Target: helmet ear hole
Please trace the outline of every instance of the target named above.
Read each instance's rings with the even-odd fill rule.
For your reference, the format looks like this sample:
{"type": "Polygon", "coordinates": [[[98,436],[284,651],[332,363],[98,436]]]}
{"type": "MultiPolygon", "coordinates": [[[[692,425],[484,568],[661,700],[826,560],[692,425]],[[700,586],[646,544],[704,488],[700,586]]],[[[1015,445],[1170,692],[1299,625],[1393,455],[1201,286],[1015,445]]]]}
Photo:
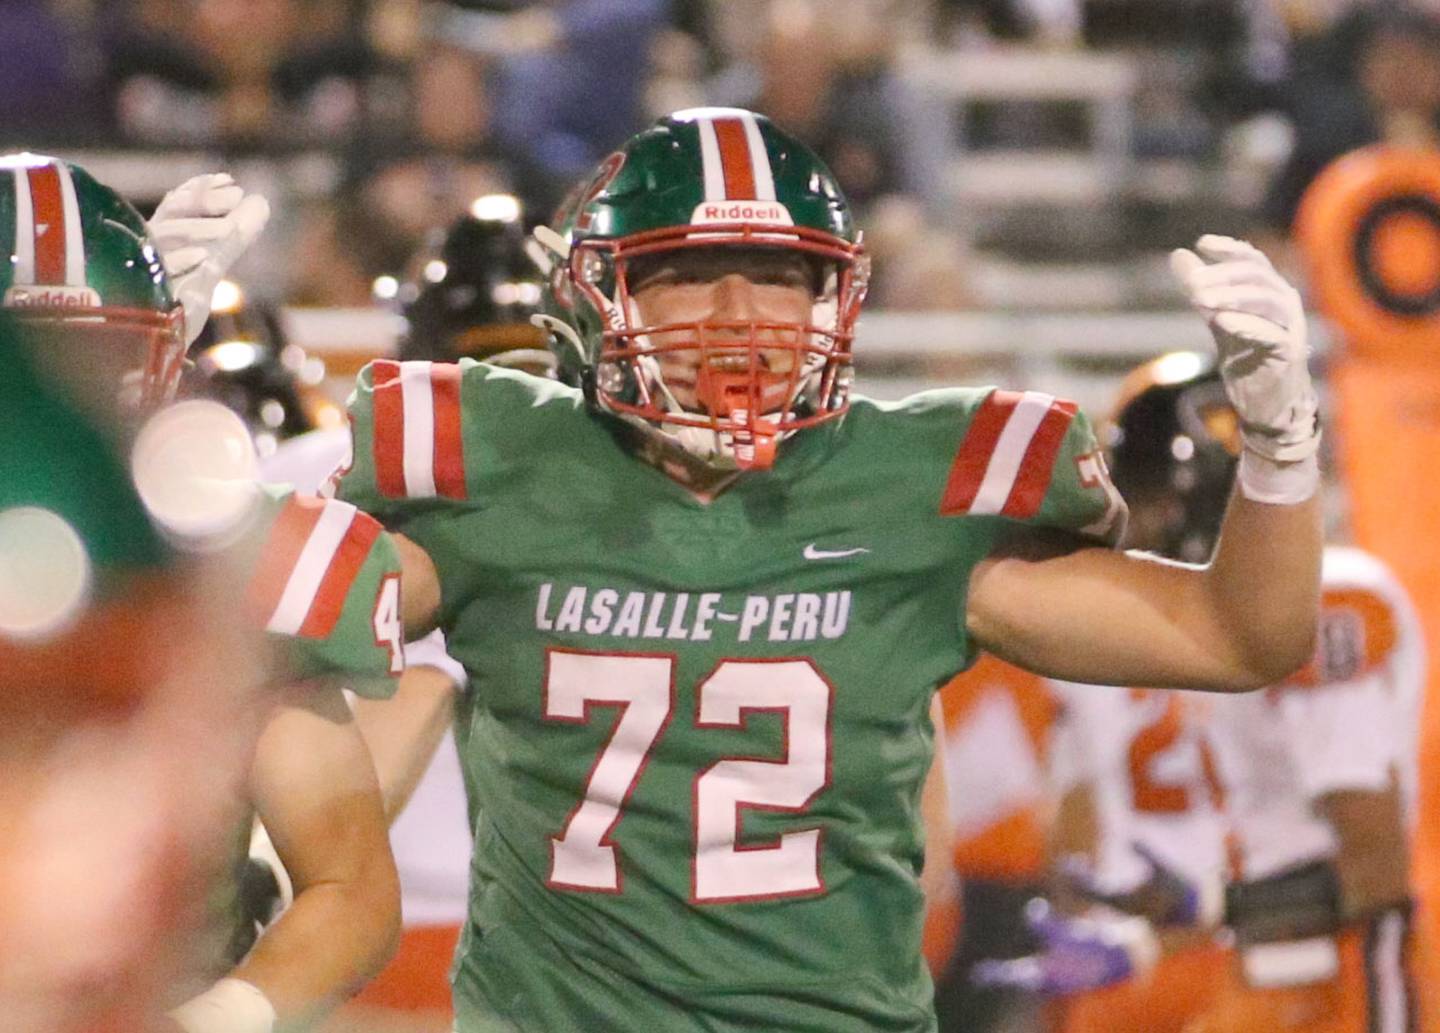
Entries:
{"type": "Polygon", "coordinates": [[[603,289],[604,285],[609,277],[611,270],[610,264],[603,259],[600,253],[593,249],[583,249],[577,253],[576,268],[576,275],[583,283],[603,289]]]}
{"type": "Polygon", "coordinates": [[[583,396],[587,404],[593,406],[597,404],[596,374],[594,366],[587,365],[581,368],[579,375],[580,383],[579,385],[583,396]]]}

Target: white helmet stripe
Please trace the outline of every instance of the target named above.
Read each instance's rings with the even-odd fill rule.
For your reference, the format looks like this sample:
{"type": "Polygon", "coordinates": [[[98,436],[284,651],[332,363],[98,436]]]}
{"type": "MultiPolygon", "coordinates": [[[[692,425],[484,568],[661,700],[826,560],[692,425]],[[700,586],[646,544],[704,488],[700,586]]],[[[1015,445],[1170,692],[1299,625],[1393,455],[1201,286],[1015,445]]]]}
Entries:
{"type": "Polygon", "coordinates": [[[704,195],[706,201],[720,201],[726,199],[723,169],[718,139],[713,118],[701,117],[697,121],[702,157],[704,177],[704,195]]]}
{"type": "Polygon", "coordinates": [[[63,162],[56,162],[55,167],[59,175],[64,225],[65,263],[65,282],[68,287],[86,287],[85,255],[83,229],[78,200],[70,168],[63,162]]]}
{"type": "Polygon", "coordinates": [[[35,226],[28,172],[23,168],[12,168],[11,173],[15,189],[16,238],[14,242],[15,254],[15,266],[12,283],[28,286],[35,284],[35,226]]]}
{"type": "Polygon", "coordinates": [[[776,201],[776,195],[771,164],[758,123],[753,114],[747,111],[740,115],[749,147],[749,151],[755,186],[755,199],[763,201],[776,201]]]}

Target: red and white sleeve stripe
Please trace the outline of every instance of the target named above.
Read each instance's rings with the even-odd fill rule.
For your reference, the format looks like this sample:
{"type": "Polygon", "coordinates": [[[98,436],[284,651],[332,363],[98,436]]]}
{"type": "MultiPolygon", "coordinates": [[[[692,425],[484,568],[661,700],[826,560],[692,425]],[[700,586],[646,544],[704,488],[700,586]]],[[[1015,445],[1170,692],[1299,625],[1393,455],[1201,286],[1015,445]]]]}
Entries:
{"type": "Polygon", "coordinates": [[[306,638],[326,638],[334,629],[354,582],[381,530],[379,523],[346,502],[305,496],[292,496],[282,509],[267,538],[248,592],[249,606],[268,631],[306,638]]]}
{"type": "Polygon", "coordinates": [[[1037,391],[1021,393],[996,390],[979,407],[955,457],[941,504],[941,515],[999,515],[1017,519],[1032,519],[1039,511],[1052,480],[1054,465],[1069,427],[1079,408],[1074,404],[1037,391]]]}
{"type": "Polygon", "coordinates": [[[31,154],[17,154],[4,159],[0,167],[10,172],[14,184],[15,226],[13,284],[20,286],[51,286],[81,288],[86,287],[83,231],[75,186],[68,166],[52,158],[31,154]]]}
{"type": "Polygon", "coordinates": [[[460,405],[462,371],[458,365],[425,361],[380,360],[372,364],[374,421],[372,447],[377,487],[382,496],[392,498],[416,498],[441,497],[460,499],[467,498],[460,405]]]}

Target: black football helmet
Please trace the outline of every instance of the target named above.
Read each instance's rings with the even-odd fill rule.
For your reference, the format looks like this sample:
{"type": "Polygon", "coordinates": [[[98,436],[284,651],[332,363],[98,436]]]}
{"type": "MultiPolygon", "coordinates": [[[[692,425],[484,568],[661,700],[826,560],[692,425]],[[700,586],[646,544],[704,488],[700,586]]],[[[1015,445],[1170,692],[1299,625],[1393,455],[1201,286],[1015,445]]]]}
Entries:
{"type": "Polygon", "coordinates": [[[529,321],[538,310],[542,292],[540,271],[527,253],[527,237],[519,202],[508,194],[480,197],[417,258],[415,279],[398,290],[407,326],[399,346],[400,359],[451,362],[468,357],[549,375],[553,367],[546,334],[529,321]]]}
{"type": "Polygon", "coordinates": [[[287,341],[277,310],[250,299],[237,284],[224,280],[215,291],[210,318],[188,352],[189,363],[181,384],[182,395],[215,399],[240,415],[250,429],[260,456],[272,454],[279,443],[323,425],[339,425],[344,414],[323,396],[318,384],[324,373],[324,365],[287,341]]]}
{"type": "Polygon", "coordinates": [[[1131,507],[1132,544],[1186,562],[1206,562],[1213,551],[1228,500],[1241,445],[1238,416],[1227,398],[1213,358],[1196,353],[1178,352],[1164,355],[1132,371],[1122,385],[1119,402],[1103,431],[1113,481],[1131,507]]]}

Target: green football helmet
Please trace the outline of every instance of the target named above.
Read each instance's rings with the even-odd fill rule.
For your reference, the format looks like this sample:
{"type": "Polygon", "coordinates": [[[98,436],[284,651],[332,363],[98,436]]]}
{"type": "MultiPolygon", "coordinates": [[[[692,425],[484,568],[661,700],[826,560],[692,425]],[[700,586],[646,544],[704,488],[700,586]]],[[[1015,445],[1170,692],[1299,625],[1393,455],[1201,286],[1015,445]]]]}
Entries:
{"type": "Polygon", "coordinates": [[[811,150],[761,116],[741,109],[707,108],[675,112],[626,142],[566,199],[550,225],[536,228],[537,259],[548,274],[543,314],[536,318],[550,331],[561,378],[582,386],[593,405],[662,435],[717,468],[765,468],[773,461],[777,443],[796,431],[841,417],[848,407],[853,331],[868,284],[868,261],[845,198],[831,173],[811,150]],[[707,319],[689,323],[645,324],[633,293],[636,263],[674,258],[693,249],[711,249],[711,269],[744,274],[760,252],[803,255],[814,299],[808,320],[789,322],[707,319]],[[664,370],[685,367],[684,404],[664,370]]]}
{"type": "Polygon", "coordinates": [[[13,317],[41,331],[49,349],[64,350],[64,370],[77,376],[121,378],[116,387],[147,408],[171,398],[181,373],[185,351],[182,310],[171,294],[166,275],[142,217],[126,200],[79,167],[59,159],[28,153],[0,155],[0,248],[8,249],[9,261],[0,265],[0,306],[13,317]]]}

